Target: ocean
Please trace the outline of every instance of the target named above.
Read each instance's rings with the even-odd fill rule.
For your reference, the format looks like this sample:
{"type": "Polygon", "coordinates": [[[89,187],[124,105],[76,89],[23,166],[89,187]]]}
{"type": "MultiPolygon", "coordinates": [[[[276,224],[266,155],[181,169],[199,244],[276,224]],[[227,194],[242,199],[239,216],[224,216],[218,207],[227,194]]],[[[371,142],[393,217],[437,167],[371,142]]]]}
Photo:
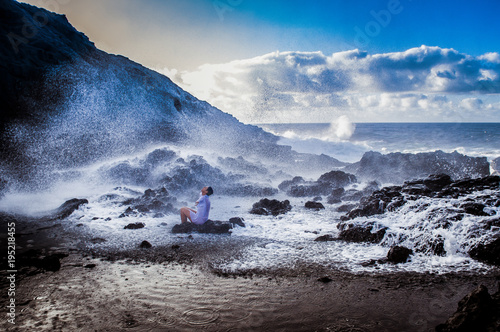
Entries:
{"type": "Polygon", "coordinates": [[[289,145],[298,152],[322,153],[346,162],[358,162],[366,151],[377,151],[385,154],[395,152],[409,153],[430,152],[438,150],[449,152],[455,151],[470,156],[477,157],[482,156],[487,157],[490,161],[500,156],[500,123],[355,123],[340,121],[334,123],[268,124],[257,125],[265,130],[281,137],[280,144],[289,145]]]}

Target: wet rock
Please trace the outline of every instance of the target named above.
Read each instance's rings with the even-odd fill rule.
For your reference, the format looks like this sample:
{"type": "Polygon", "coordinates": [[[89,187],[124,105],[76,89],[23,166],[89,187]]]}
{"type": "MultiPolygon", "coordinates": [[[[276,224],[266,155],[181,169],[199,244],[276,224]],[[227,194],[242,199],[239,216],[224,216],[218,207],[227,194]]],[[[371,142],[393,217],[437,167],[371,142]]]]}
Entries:
{"type": "Polygon", "coordinates": [[[356,225],[343,230],[339,234],[339,239],[349,242],[361,242],[378,243],[382,240],[385,235],[387,228],[383,228],[375,232],[372,232],[373,226],[368,224],[362,226],[360,225],[356,225]]]}
{"type": "Polygon", "coordinates": [[[83,266],[85,268],[92,269],[96,267],[97,265],[93,263],[89,263],[91,264],[87,264],[83,266]]]}
{"type": "Polygon", "coordinates": [[[265,197],[258,202],[254,203],[250,212],[251,214],[264,215],[271,215],[275,216],[286,213],[292,209],[289,200],[279,201],[275,199],[270,200],[265,197]]]}
{"type": "Polygon", "coordinates": [[[335,210],[338,212],[349,212],[357,207],[357,204],[344,204],[340,206],[335,210]]]}
{"type": "Polygon", "coordinates": [[[323,209],[325,209],[324,205],[322,203],[318,202],[311,201],[307,201],[305,204],[305,208],[318,210],[323,209]]]}
{"type": "Polygon", "coordinates": [[[461,205],[460,208],[462,208],[465,212],[465,213],[477,216],[489,216],[489,214],[483,211],[486,206],[484,204],[478,203],[469,202],[461,205]]]}
{"type": "Polygon", "coordinates": [[[144,241],[143,240],[139,246],[140,248],[147,249],[152,247],[152,244],[145,240],[144,241]]]}
{"type": "Polygon", "coordinates": [[[71,215],[74,211],[78,209],[81,205],[88,204],[88,200],[86,199],[80,199],[74,198],[69,200],[64,203],[53,212],[52,217],[54,219],[64,219],[71,215]]]}
{"type": "Polygon", "coordinates": [[[136,210],[135,212],[131,207],[129,207],[121,214],[120,214],[118,218],[122,218],[137,214],[136,210]]]}
{"type": "Polygon", "coordinates": [[[411,249],[405,247],[399,246],[393,246],[389,251],[387,255],[387,258],[388,262],[395,263],[395,264],[402,263],[406,263],[413,252],[411,249]]]}
{"type": "Polygon", "coordinates": [[[447,153],[440,151],[425,153],[410,154],[400,153],[392,153],[384,155],[378,152],[369,151],[365,153],[359,162],[344,168],[349,172],[353,172],[359,178],[363,180],[375,180],[385,183],[393,183],[398,184],[408,180],[425,177],[432,174],[446,173],[453,179],[460,179],[468,177],[473,178],[478,178],[490,175],[489,164],[486,157],[468,157],[457,152],[447,153]]]}
{"type": "Polygon", "coordinates": [[[499,305],[498,299],[494,300],[489,294],[487,289],[484,285],[480,285],[473,291],[459,301],[457,311],[443,324],[438,325],[435,330],[439,332],[466,331],[498,331],[499,305]]]}
{"type": "Polygon", "coordinates": [[[387,206],[391,203],[393,199],[398,198],[402,196],[401,191],[401,187],[395,186],[385,187],[380,190],[375,192],[367,198],[360,201],[360,207],[356,209],[352,210],[345,216],[344,220],[353,219],[357,217],[369,216],[379,214],[383,214],[386,210],[387,206]]]}
{"type": "Polygon", "coordinates": [[[334,241],[338,240],[338,238],[336,238],[329,234],[325,234],[327,235],[323,235],[318,237],[313,241],[319,242],[323,242],[334,241]]]}
{"type": "Polygon", "coordinates": [[[296,184],[290,185],[288,191],[287,189],[287,194],[294,197],[319,196],[328,195],[336,188],[341,188],[351,183],[355,183],[357,181],[355,176],[352,174],[346,173],[342,171],[331,171],[320,176],[317,181],[311,182],[306,182],[300,178],[293,182],[298,182],[302,184],[296,184]]]}
{"type": "Polygon", "coordinates": [[[233,228],[233,224],[228,221],[218,221],[206,220],[208,221],[201,225],[192,224],[194,223],[189,222],[178,224],[173,227],[171,232],[175,234],[184,233],[194,233],[225,234],[229,234],[231,229],[233,228]]]}
{"type": "Polygon", "coordinates": [[[481,243],[477,245],[469,251],[469,255],[473,258],[479,261],[493,265],[500,266],[500,238],[499,238],[489,243],[485,244],[481,243]]]}
{"type": "Polygon", "coordinates": [[[240,217],[232,217],[234,218],[230,218],[229,221],[233,226],[236,225],[240,226],[241,227],[246,227],[245,222],[244,224],[244,219],[240,217]]]}
{"type": "Polygon", "coordinates": [[[131,223],[125,226],[124,229],[132,229],[132,230],[136,229],[140,229],[145,227],[145,224],[141,222],[137,222],[135,223],[131,223]]]}

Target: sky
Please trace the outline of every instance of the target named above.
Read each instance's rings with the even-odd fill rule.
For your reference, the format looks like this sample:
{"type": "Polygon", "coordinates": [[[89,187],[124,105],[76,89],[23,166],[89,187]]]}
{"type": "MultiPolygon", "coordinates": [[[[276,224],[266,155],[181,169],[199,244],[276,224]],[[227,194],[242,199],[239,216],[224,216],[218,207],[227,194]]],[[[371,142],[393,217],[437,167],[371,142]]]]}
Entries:
{"type": "Polygon", "coordinates": [[[66,15],[75,28],[85,33],[100,49],[113,54],[120,54],[166,75],[188,92],[247,123],[298,122],[333,122],[340,118],[360,122],[500,122],[500,23],[497,19],[500,13],[500,0],[473,1],[453,0],[320,0],[314,1],[280,0],[30,0],[25,2],[66,15]]]}

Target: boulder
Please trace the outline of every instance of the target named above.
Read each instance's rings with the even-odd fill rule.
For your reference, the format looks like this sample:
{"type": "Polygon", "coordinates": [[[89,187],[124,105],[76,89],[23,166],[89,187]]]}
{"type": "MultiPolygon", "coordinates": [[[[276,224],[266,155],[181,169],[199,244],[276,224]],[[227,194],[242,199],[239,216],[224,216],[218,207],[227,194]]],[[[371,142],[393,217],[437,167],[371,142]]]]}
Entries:
{"type": "Polygon", "coordinates": [[[323,209],[325,209],[324,205],[322,203],[318,202],[311,201],[307,201],[305,204],[305,208],[318,210],[323,209]]]}
{"type": "Polygon", "coordinates": [[[242,227],[246,227],[245,222],[244,224],[244,219],[240,217],[234,217],[229,219],[229,224],[230,222],[233,226],[236,225],[242,227]]]}
{"type": "Polygon", "coordinates": [[[500,266],[500,238],[498,238],[490,243],[484,244],[480,243],[474,247],[469,251],[469,255],[473,258],[479,261],[493,265],[500,266]]]}
{"type": "Polygon", "coordinates": [[[395,263],[395,264],[402,263],[407,263],[409,256],[414,253],[413,252],[412,250],[405,247],[399,246],[393,246],[395,247],[391,247],[387,255],[387,258],[388,262],[395,263]]]}
{"type": "Polygon", "coordinates": [[[480,203],[470,202],[468,202],[463,204],[459,207],[463,209],[465,213],[477,216],[489,216],[489,214],[485,212],[484,211],[485,205],[480,203]]]}
{"type": "Polygon", "coordinates": [[[266,215],[271,215],[275,216],[286,213],[292,209],[289,200],[279,201],[275,199],[270,200],[265,197],[258,202],[254,203],[252,208],[250,211],[251,214],[266,215]]]}
{"type": "Polygon", "coordinates": [[[124,229],[140,229],[145,227],[145,224],[141,222],[137,222],[135,223],[131,223],[125,226],[124,229]]]}
{"type": "Polygon", "coordinates": [[[139,246],[139,247],[143,249],[147,249],[152,247],[152,244],[149,242],[145,240],[144,241],[143,240],[139,246]]]}
{"type": "Polygon", "coordinates": [[[387,228],[383,228],[375,232],[372,232],[373,226],[368,224],[363,226],[359,225],[353,226],[343,230],[339,234],[339,239],[349,242],[362,242],[377,243],[381,242],[385,235],[387,228]]]}
{"type": "Polygon", "coordinates": [[[474,290],[459,301],[457,311],[444,323],[437,326],[435,330],[439,332],[466,331],[498,331],[499,315],[499,299],[496,295],[494,300],[490,295],[487,289],[484,285],[480,285],[474,290]]]}
{"type": "Polygon", "coordinates": [[[189,222],[178,224],[173,227],[171,232],[175,234],[184,233],[201,233],[208,234],[206,233],[213,234],[230,234],[230,230],[233,228],[233,224],[228,221],[218,221],[206,220],[208,221],[201,225],[194,224],[189,222]]]}

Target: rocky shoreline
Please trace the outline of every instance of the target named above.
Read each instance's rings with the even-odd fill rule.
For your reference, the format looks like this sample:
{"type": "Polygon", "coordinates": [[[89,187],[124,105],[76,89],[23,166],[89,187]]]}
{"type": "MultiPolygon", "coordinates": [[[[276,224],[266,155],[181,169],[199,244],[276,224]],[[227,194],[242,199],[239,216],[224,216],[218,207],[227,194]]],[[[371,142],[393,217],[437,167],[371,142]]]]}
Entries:
{"type": "MultiPolygon", "coordinates": [[[[7,331],[20,331],[48,313],[39,312],[43,302],[36,297],[32,300],[33,290],[41,290],[47,282],[57,288],[72,280],[83,278],[72,287],[83,286],[90,281],[97,282],[103,278],[105,271],[114,271],[116,266],[129,266],[129,271],[156,269],[157,274],[149,276],[162,283],[158,271],[170,271],[180,266],[192,279],[200,275],[210,279],[213,285],[224,284],[238,285],[252,283],[252,291],[273,292],[285,298],[292,296],[304,299],[314,293],[316,305],[320,303],[330,310],[321,309],[310,303],[286,309],[276,303],[266,304],[274,314],[244,323],[213,321],[204,326],[207,331],[218,331],[222,326],[267,329],[289,327],[294,318],[284,310],[289,310],[296,315],[316,308],[310,319],[304,319],[297,327],[297,331],[339,331],[347,327],[368,331],[375,329],[386,330],[402,329],[408,331],[432,330],[439,325],[438,331],[458,331],[462,324],[474,324],[474,317],[480,317],[483,326],[498,326],[498,310],[491,310],[491,303],[498,303],[498,293],[494,294],[500,275],[497,270],[481,275],[470,273],[455,273],[441,274],[408,272],[375,274],[358,274],[327,268],[313,264],[298,265],[293,268],[281,268],[270,270],[249,270],[242,274],[229,274],[213,268],[210,262],[238,254],[243,248],[254,244],[255,240],[244,241],[225,235],[211,235],[194,239],[188,235],[183,235],[167,246],[141,247],[138,242],[136,249],[118,250],[89,250],[86,244],[96,239],[81,238],[81,234],[62,231],[62,227],[57,225],[65,220],[54,218],[41,218],[36,220],[1,214],[2,230],[7,222],[12,222],[16,218],[19,272],[18,277],[18,310],[17,323],[15,327],[2,322],[7,331]],[[343,311],[347,321],[333,320],[339,299],[350,310],[343,311]],[[427,298],[433,298],[433,302],[425,309],[415,309],[427,298]],[[488,310],[476,312],[485,308],[484,303],[489,303],[488,310]],[[55,284],[49,282],[54,278],[58,280],[55,284]],[[484,301],[476,306],[474,301],[484,301]],[[454,313],[460,300],[459,310],[454,313]],[[461,299],[470,292],[466,300],[461,299]]],[[[62,331],[71,325],[70,321],[89,311],[78,304],[74,308],[57,305],[72,291],[64,288],[55,295],[49,295],[47,301],[52,301],[51,310],[62,312],[49,322],[39,322],[40,326],[62,331]]],[[[132,308],[127,308],[115,323],[128,331],[153,326],[141,316],[152,315],[147,309],[134,308],[135,314],[129,317],[132,308]],[[127,327],[127,316],[131,326],[127,327]]],[[[95,321],[81,322],[80,328],[91,329],[98,327],[95,321]]],[[[181,321],[178,329],[189,331],[197,325],[181,321]]],[[[123,296],[128,290],[120,288],[109,300],[123,296]]],[[[105,289],[115,287],[118,280],[108,279],[109,285],[100,285],[105,289]]],[[[91,298],[87,305],[96,307],[100,302],[91,298]]],[[[200,289],[193,284],[186,294],[200,289]]],[[[207,299],[211,299],[218,292],[206,293],[207,299]]],[[[6,294],[2,292],[1,303],[6,304],[6,294]]],[[[86,291],[88,296],[97,296],[95,291],[86,291]]],[[[135,288],[145,281],[136,280],[135,288]]],[[[227,293],[229,300],[238,302],[227,293]]]]}

